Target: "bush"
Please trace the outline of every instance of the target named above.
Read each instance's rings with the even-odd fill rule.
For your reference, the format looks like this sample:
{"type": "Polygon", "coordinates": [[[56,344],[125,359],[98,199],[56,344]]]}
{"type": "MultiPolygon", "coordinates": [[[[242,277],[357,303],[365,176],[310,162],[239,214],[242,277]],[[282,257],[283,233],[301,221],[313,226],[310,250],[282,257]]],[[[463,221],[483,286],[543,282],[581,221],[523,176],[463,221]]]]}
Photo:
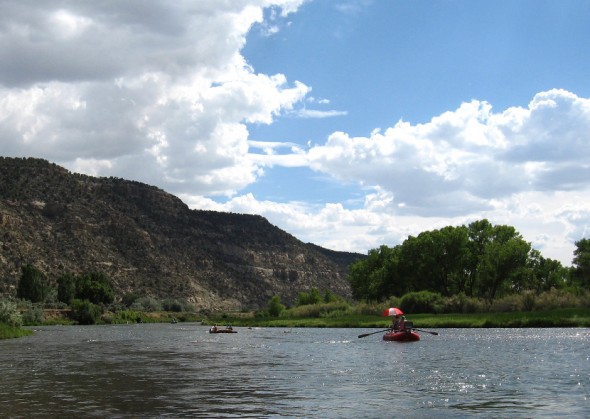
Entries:
{"type": "Polygon", "coordinates": [[[536,299],[535,309],[540,310],[544,310],[560,308],[567,308],[586,307],[590,306],[590,292],[581,292],[578,290],[567,291],[569,290],[560,290],[553,288],[551,290],[541,293],[536,299]]]}
{"type": "Polygon", "coordinates": [[[291,308],[282,312],[280,317],[295,318],[309,318],[332,317],[337,316],[333,313],[340,313],[342,316],[350,311],[350,307],[348,303],[343,301],[335,301],[335,302],[320,304],[310,304],[291,308]]]}
{"type": "Polygon", "coordinates": [[[18,310],[15,302],[6,300],[2,300],[0,303],[0,323],[4,323],[13,327],[20,327],[23,322],[21,314],[18,310]]]}
{"type": "Polygon", "coordinates": [[[318,304],[324,301],[324,298],[320,294],[319,290],[313,287],[309,293],[303,292],[299,292],[296,305],[300,306],[307,305],[318,304]]]}
{"type": "Polygon", "coordinates": [[[183,311],[186,312],[194,312],[196,311],[196,307],[193,304],[188,301],[183,301],[183,311]]]}
{"type": "Polygon", "coordinates": [[[147,312],[156,312],[162,310],[162,306],[158,301],[151,297],[143,297],[138,299],[129,307],[133,310],[147,312]]]}
{"type": "Polygon", "coordinates": [[[308,304],[306,305],[301,305],[290,309],[281,313],[282,316],[292,318],[319,318],[321,313],[321,309],[320,305],[312,304],[308,304]]]}
{"type": "Polygon", "coordinates": [[[471,313],[484,312],[486,307],[486,305],[484,301],[480,299],[472,297],[467,297],[464,302],[463,305],[463,313],[471,313]]]}
{"type": "Polygon", "coordinates": [[[406,313],[436,313],[436,308],[439,304],[442,298],[441,294],[428,291],[422,291],[418,292],[412,292],[404,295],[401,299],[399,308],[406,313]]]}
{"type": "Polygon", "coordinates": [[[485,305],[482,300],[472,297],[468,297],[463,293],[443,298],[436,304],[436,313],[473,313],[485,311],[485,305]]]}
{"type": "Polygon", "coordinates": [[[116,324],[135,323],[139,323],[144,321],[143,316],[138,312],[131,310],[123,310],[116,313],[107,320],[110,323],[116,324]]]}
{"type": "Polygon", "coordinates": [[[162,302],[162,307],[164,311],[173,312],[182,312],[184,308],[182,303],[177,300],[169,299],[167,299],[162,302]]]}
{"type": "Polygon", "coordinates": [[[532,311],[534,308],[536,301],[536,297],[534,292],[530,291],[526,291],[521,294],[522,302],[522,308],[526,311],[532,311]]]}
{"type": "Polygon", "coordinates": [[[100,306],[94,304],[87,300],[80,300],[74,299],[71,304],[72,312],[72,318],[80,324],[85,325],[95,324],[99,319],[101,314],[101,310],[100,306]]]}
{"type": "Polygon", "coordinates": [[[285,308],[285,307],[280,301],[280,296],[276,295],[272,297],[267,306],[268,314],[273,317],[278,317],[285,308]]]}
{"type": "Polygon", "coordinates": [[[510,312],[521,311],[522,305],[522,301],[518,295],[513,294],[496,299],[491,302],[489,309],[490,312],[510,312]]]}
{"type": "Polygon", "coordinates": [[[43,323],[44,319],[43,307],[39,304],[32,304],[29,302],[26,309],[22,314],[23,324],[26,325],[39,325],[43,323]]]}
{"type": "Polygon", "coordinates": [[[122,300],[121,302],[127,307],[131,307],[137,300],[141,298],[140,294],[134,293],[128,293],[124,295],[123,294],[122,300]]]}
{"type": "MultiPolygon", "coordinates": [[[[384,308],[382,304],[377,305],[364,302],[360,302],[354,306],[352,310],[354,314],[367,315],[382,315],[384,308]]],[[[395,305],[390,305],[391,308],[395,305]]]]}

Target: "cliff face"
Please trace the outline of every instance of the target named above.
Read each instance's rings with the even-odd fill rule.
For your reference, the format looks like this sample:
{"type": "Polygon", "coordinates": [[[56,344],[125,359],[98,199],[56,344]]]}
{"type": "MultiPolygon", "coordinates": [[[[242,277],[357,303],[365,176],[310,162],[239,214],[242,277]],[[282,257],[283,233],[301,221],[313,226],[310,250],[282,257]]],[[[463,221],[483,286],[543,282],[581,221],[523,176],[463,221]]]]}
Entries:
{"type": "Polygon", "coordinates": [[[330,251],[311,244],[305,244],[271,224],[261,216],[191,210],[179,199],[155,187],[136,182],[115,178],[97,178],[68,172],[63,168],[40,159],[0,158],[0,293],[11,294],[20,276],[20,267],[24,264],[32,264],[53,279],[65,272],[77,273],[96,271],[104,272],[111,278],[118,298],[129,291],[158,298],[182,298],[193,302],[198,309],[253,309],[264,307],[273,295],[278,294],[285,303],[293,303],[299,292],[316,288],[323,292],[329,290],[343,297],[350,297],[350,287],[346,279],[347,265],[363,255],[330,251]]]}

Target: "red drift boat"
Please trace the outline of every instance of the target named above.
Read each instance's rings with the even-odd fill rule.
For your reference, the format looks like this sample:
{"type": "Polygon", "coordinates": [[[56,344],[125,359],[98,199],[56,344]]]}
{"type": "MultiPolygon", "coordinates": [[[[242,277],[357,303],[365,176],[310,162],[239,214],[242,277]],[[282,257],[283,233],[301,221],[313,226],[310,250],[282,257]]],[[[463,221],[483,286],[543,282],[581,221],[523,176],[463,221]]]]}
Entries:
{"type": "Polygon", "coordinates": [[[412,330],[406,330],[404,331],[392,331],[387,333],[383,335],[383,340],[388,341],[404,342],[419,341],[420,339],[420,335],[412,330]]]}
{"type": "Polygon", "coordinates": [[[404,342],[419,341],[420,339],[420,335],[413,331],[413,322],[409,321],[405,321],[403,326],[405,330],[390,330],[383,336],[383,340],[388,341],[404,342]]]}

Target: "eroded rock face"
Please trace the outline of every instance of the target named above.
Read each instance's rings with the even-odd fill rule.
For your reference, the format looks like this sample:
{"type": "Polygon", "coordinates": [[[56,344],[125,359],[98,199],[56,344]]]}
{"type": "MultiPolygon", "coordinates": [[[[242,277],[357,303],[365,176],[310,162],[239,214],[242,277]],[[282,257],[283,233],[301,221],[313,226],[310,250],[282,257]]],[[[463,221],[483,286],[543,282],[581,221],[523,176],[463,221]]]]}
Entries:
{"type": "Polygon", "coordinates": [[[61,167],[39,159],[0,158],[0,293],[13,293],[23,264],[32,264],[53,279],[65,272],[77,273],[95,271],[105,272],[112,280],[118,297],[131,291],[159,298],[182,298],[193,302],[197,308],[216,309],[256,309],[264,306],[273,295],[278,294],[284,303],[293,303],[299,292],[316,288],[322,292],[328,290],[346,298],[350,297],[350,287],[346,279],[348,265],[363,255],[332,251],[310,244],[306,244],[274,226],[261,216],[191,210],[178,198],[155,187],[137,182],[114,178],[97,178],[71,173],[61,167]]]}

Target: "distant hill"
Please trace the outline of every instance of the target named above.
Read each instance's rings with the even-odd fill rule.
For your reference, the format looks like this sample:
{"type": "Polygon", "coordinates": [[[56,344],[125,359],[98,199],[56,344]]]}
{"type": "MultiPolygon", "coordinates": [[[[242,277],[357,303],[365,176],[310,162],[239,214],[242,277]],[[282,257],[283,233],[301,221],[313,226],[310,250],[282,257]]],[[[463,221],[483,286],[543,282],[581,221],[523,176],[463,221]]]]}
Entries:
{"type": "Polygon", "coordinates": [[[40,159],[0,158],[0,293],[13,294],[23,264],[32,264],[53,279],[65,272],[79,273],[97,271],[104,272],[111,278],[118,297],[131,292],[160,299],[181,298],[191,301],[199,309],[254,309],[264,307],[273,295],[278,294],[284,303],[293,304],[299,292],[316,288],[322,292],[329,290],[348,299],[352,293],[346,278],[348,265],[364,255],[327,250],[312,244],[306,244],[271,224],[262,216],[194,210],[189,209],[180,199],[158,188],[137,182],[116,178],[99,178],[72,173],[59,166],[40,159]]]}

